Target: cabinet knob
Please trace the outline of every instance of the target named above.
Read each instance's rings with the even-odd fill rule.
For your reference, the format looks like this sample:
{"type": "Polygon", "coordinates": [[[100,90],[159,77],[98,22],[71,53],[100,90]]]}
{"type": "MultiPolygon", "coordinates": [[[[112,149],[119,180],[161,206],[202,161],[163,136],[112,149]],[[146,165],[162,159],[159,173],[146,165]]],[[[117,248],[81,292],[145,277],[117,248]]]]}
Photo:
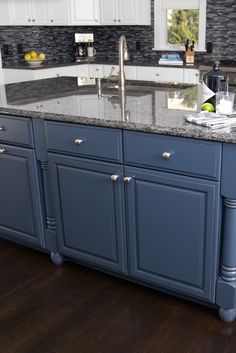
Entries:
{"type": "Polygon", "coordinates": [[[131,177],[124,177],[124,182],[126,183],[130,183],[132,179],[131,177]]]}
{"type": "Polygon", "coordinates": [[[4,154],[2,153],[6,152],[6,149],[2,148],[0,148],[0,154],[4,154]]]}
{"type": "Polygon", "coordinates": [[[156,76],[160,76],[160,74],[158,73],[156,73],[156,76]]]}
{"type": "Polygon", "coordinates": [[[35,22],[35,19],[32,19],[32,22],[35,22]]]}
{"type": "Polygon", "coordinates": [[[0,127],[0,131],[4,131],[4,127],[0,127]]]}
{"type": "Polygon", "coordinates": [[[75,141],[74,141],[76,145],[80,145],[85,141],[82,139],[75,139],[75,141]]]}
{"type": "Polygon", "coordinates": [[[167,160],[171,157],[171,153],[169,152],[163,152],[162,154],[162,158],[165,160],[167,160]]]}
{"type": "Polygon", "coordinates": [[[114,19],[114,23],[115,22],[118,20],[114,19]]]}
{"type": "Polygon", "coordinates": [[[28,19],[28,22],[31,22],[31,19],[28,19]]]}
{"type": "Polygon", "coordinates": [[[120,175],[111,175],[110,179],[114,182],[116,182],[118,180],[119,176],[120,175]]]}
{"type": "Polygon", "coordinates": [[[119,20],[118,18],[118,22],[121,22],[120,18],[119,20]]]}
{"type": "Polygon", "coordinates": [[[51,19],[50,21],[52,24],[53,20],[53,19],[51,19]]]}

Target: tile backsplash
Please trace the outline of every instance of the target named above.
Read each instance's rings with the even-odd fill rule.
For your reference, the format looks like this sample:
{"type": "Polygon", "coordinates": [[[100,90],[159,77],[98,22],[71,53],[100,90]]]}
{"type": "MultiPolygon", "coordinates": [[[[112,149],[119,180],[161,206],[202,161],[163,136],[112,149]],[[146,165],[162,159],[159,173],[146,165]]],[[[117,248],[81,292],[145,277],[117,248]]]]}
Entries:
{"type": "MultiPolygon", "coordinates": [[[[69,63],[74,61],[74,32],[93,32],[95,40],[94,46],[97,51],[97,58],[102,60],[113,59],[117,59],[118,55],[118,39],[121,34],[125,35],[128,43],[130,58],[136,61],[151,60],[157,59],[160,53],[152,50],[154,42],[154,20],[153,11],[154,5],[152,0],[152,22],[151,26],[96,26],[85,27],[77,26],[66,27],[32,26],[28,27],[24,26],[0,26],[0,45],[2,49],[2,57],[3,65],[18,63],[22,61],[23,55],[20,51],[21,47],[23,52],[34,50],[47,53],[47,62],[64,63],[69,63]],[[140,50],[135,49],[137,42],[140,42],[140,50]]],[[[212,53],[197,53],[197,60],[210,62],[217,60],[236,63],[236,33],[235,29],[236,11],[236,0],[207,0],[207,32],[206,43],[212,43],[212,53]]]]}

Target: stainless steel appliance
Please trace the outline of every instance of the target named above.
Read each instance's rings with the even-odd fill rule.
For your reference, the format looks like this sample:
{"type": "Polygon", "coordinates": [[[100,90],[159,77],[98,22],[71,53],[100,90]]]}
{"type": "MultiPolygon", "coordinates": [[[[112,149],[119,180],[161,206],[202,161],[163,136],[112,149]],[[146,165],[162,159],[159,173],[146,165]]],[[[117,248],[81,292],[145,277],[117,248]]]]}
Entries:
{"type": "Polygon", "coordinates": [[[95,57],[93,56],[89,56],[88,53],[88,48],[94,47],[93,46],[94,41],[94,37],[93,33],[75,33],[75,56],[76,62],[78,62],[89,61],[94,60],[95,57]]]}

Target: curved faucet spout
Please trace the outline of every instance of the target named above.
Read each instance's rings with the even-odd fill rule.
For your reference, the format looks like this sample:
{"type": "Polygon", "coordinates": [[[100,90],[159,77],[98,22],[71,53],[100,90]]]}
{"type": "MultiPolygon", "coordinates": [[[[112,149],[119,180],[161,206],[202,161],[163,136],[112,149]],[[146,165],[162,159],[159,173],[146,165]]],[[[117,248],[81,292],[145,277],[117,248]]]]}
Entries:
{"type": "Polygon", "coordinates": [[[129,60],[128,51],[126,39],[124,35],[121,35],[119,39],[119,89],[123,91],[124,89],[125,91],[125,80],[124,65],[124,61],[129,60]]]}

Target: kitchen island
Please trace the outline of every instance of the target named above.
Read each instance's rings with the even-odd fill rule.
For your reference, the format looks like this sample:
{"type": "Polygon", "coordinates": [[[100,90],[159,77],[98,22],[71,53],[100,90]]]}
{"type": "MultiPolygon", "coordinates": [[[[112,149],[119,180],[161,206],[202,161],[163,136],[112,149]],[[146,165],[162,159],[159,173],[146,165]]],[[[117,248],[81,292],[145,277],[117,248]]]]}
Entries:
{"type": "Polygon", "coordinates": [[[183,115],[196,112],[199,104],[197,86],[175,85],[149,85],[128,82],[125,94],[121,94],[111,85],[93,82],[84,85],[76,78],[59,78],[12,84],[1,87],[0,128],[0,187],[1,203],[0,224],[1,236],[51,253],[51,259],[56,264],[62,264],[64,257],[138,283],[208,305],[218,306],[221,319],[228,322],[233,321],[236,316],[236,169],[235,165],[236,133],[235,127],[214,131],[186,123],[183,115]]]}

